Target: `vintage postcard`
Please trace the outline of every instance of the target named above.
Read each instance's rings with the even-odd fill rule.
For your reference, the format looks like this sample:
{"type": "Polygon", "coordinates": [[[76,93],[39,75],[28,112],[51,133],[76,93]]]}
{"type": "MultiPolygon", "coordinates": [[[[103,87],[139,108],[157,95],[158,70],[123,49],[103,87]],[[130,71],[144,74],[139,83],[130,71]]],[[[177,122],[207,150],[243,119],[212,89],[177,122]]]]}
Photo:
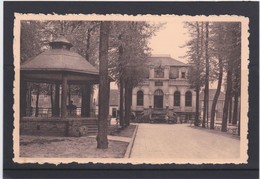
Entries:
{"type": "Polygon", "coordinates": [[[65,15],[53,14],[27,14],[15,13],[13,46],[15,71],[14,90],[14,100],[13,161],[17,163],[47,163],[56,164],[76,162],[83,163],[179,164],[246,164],[248,159],[248,103],[249,25],[249,19],[242,16],[231,15],[209,16],[139,15],[135,16],[115,14],[100,15],[96,14],[69,14],[65,15]]]}

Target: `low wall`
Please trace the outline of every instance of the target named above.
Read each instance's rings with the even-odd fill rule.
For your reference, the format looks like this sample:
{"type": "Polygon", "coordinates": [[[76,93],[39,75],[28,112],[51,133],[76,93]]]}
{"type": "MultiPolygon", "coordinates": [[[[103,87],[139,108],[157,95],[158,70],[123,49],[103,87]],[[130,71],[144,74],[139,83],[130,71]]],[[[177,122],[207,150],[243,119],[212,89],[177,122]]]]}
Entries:
{"type": "Polygon", "coordinates": [[[20,122],[20,134],[23,135],[29,135],[50,136],[67,136],[74,137],[85,136],[89,134],[89,132],[90,126],[93,133],[93,129],[97,128],[96,118],[82,118],[78,119],[76,118],[63,120],[59,118],[38,118],[24,117],[20,122]]]}

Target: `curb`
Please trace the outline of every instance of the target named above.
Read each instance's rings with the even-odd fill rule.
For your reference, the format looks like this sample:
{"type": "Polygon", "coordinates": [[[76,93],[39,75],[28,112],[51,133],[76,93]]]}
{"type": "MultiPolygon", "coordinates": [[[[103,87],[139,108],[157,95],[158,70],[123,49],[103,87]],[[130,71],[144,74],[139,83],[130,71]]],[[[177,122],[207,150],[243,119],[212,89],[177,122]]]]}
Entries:
{"type": "Polygon", "coordinates": [[[124,158],[130,158],[130,157],[132,150],[133,146],[136,136],[136,135],[138,128],[139,125],[136,125],[136,129],[135,130],[132,138],[131,141],[130,141],[124,156],[124,158]]]}

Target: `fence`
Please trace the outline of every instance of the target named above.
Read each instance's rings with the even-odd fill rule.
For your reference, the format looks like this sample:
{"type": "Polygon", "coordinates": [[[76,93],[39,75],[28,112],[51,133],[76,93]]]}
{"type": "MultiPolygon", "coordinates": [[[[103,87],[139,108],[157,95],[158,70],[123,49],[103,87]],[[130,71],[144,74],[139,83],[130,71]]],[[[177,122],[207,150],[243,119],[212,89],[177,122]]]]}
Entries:
{"type": "MultiPolygon", "coordinates": [[[[48,118],[53,116],[52,112],[53,114],[52,108],[45,108],[39,107],[38,110],[38,117],[44,117],[48,118]]],[[[81,107],[77,107],[74,111],[73,109],[71,112],[66,111],[68,112],[67,115],[73,117],[81,117],[81,107]]],[[[32,107],[26,109],[26,116],[29,117],[35,117],[36,115],[36,108],[32,107]]],[[[97,115],[96,111],[95,109],[91,109],[90,112],[90,116],[92,117],[96,117],[97,115]]],[[[59,110],[59,115],[60,113],[60,108],[59,110]]]]}

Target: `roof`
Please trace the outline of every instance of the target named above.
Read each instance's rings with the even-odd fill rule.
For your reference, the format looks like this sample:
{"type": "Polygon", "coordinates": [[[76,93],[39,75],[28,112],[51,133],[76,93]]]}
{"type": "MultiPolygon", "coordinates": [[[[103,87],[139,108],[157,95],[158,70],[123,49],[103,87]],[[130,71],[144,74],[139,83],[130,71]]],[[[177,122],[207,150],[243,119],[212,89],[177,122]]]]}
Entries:
{"type": "MultiPolygon", "coordinates": [[[[213,100],[214,97],[216,92],[216,89],[209,89],[209,100],[213,100]]],[[[225,94],[222,92],[220,92],[218,100],[225,100],[225,94]]],[[[200,100],[204,100],[204,89],[200,94],[200,100]]]]}
{"type": "Polygon", "coordinates": [[[174,66],[188,66],[188,65],[182,62],[172,58],[168,56],[169,57],[165,56],[167,57],[150,57],[150,64],[159,64],[165,66],[163,65],[174,66]]]}
{"type": "Polygon", "coordinates": [[[27,61],[21,65],[21,70],[25,70],[30,71],[30,70],[59,71],[68,71],[84,73],[93,74],[97,74],[99,73],[97,69],[93,66],[84,58],[78,54],[69,50],[65,49],[50,49],[27,61]]]}

